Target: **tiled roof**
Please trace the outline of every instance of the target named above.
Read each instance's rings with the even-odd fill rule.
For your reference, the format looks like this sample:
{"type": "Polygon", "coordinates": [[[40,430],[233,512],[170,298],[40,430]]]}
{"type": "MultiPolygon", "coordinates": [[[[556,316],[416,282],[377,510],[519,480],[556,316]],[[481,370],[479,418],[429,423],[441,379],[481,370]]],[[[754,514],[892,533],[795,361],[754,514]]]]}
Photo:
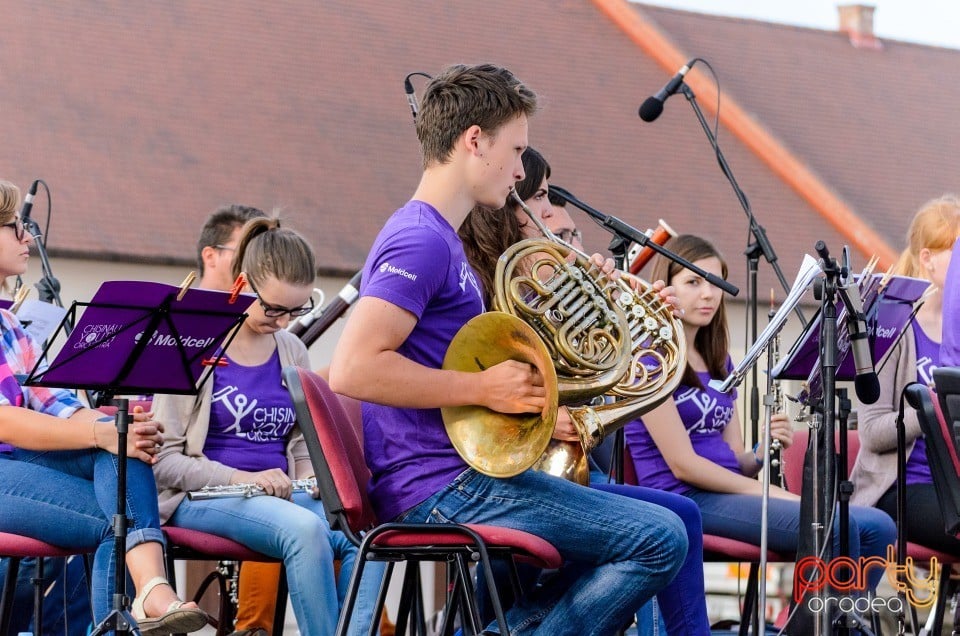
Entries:
{"type": "MultiPolygon", "coordinates": [[[[103,0],[93,3],[10,3],[3,13],[8,26],[0,42],[1,176],[26,187],[33,178],[44,177],[53,192],[50,252],[100,259],[189,262],[200,222],[220,202],[238,201],[263,207],[283,206],[290,224],[304,232],[318,250],[320,266],[326,273],[351,273],[358,269],[383,219],[410,196],[419,177],[419,152],[401,82],[412,70],[433,73],[449,63],[490,61],[508,66],[540,94],[543,108],[531,124],[531,140],[552,162],[555,181],[592,205],[645,229],[662,217],[678,230],[712,237],[731,262],[733,282],[743,285],[742,252],[748,240],[746,219],[682,96],[671,98],[658,122],[646,125],[637,118],[637,106],[670,77],[615,24],[587,0],[373,1],[276,2],[103,0]]],[[[947,81],[960,51],[891,42],[878,51],[855,49],[843,34],[636,5],[688,55],[706,58],[719,74],[722,89],[803,162],[865,222],[896,248],[901,245],[907,218],[926,199],[957,188],[949,150],[960,126],[952,112],[960,88],[947,81]]],[[[788,280],[819,238],[836,250],[848,240],[730,132],[721,127],[720,142],[729,163],[775,247],[788,280]]],[[[608,238],[580,216],[588,245],[601,250],[608,238]]],[[[772,284],[769,269],[761,264],[761,289],[772,284]]],[[[33,209],[42,214],[44,198],[33,209]]]]}

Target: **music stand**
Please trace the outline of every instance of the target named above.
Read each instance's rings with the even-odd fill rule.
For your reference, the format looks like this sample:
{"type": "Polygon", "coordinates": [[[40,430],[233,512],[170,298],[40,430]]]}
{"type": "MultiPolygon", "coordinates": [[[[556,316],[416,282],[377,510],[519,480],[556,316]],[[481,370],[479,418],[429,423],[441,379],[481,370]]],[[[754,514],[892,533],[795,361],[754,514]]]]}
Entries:
{"type": "MultiPolygon", "coordinates": [[[[216,291],[190,289],[159,283],[132,281],[112,281],[103,283],[89,303],[74,302],[51,341],[69,324],[75,325],[56,358],[44,368],[50,344],[46,345],[40,359],[25,381],[24,385],[93,390],[101,391],[101,405],[121,394],[165,393],[195,395],[216,366],[246,315],[244,311],[254,299],[246,295],[237,303],[238,296],[216,291]],[[78,322],[76,316],[78,306],[85,308],[78,322]]],[[[126,453],[129,416],[127,399],[121,398],[115,401],[118,408],[115,419],[118,435],[117,506],[113,521],[115,562],[115,584],[112,611],[92,632],[93,636],[113,631],[117,634],[139,632],[129,611],[130,601],[126,594],[126,453]]]]}
{"type": "MultiPolygon", "coordinates": [[[[853,281],[846,283],[848,265],[837,265],[821,242],[817,248],[825,275],[816,297],[823,302],[821,309],[773,372],[776,379],[806,379],[798,399],[810,412],[813,421],[803,474],[802,494],[812,493],[812,501],[803,495],[801,507],[801,527],[810,527],[811,533],[801,533],[798,555],[820,556],[826,552],[832,526],[829,522],[833,514],[835,493],[839,529],[840,557],[849,557],[849,500],[854,488],[847,475],[847,417],[849,406],[845,390],[836,388],[836,382],[856,380],[855,358],[849,355],[852,311],[848,305],[847,286],[855,286],[861,298],[872,359],[884,364],[918,309],[918,303],[929,286],[929,281],[909,277],[874,274],[870,265],[853,281]],[[834,430],[839,430],[839,458],[834,457],[834,430]]],[[[862,619],[852,614],[842,614],[838,623],[842,634],[854,627],[864,628],[862,619]]],[[[829,616],[825,613],[812,625],[818,634],[829,630],[829,616]]],[[[799,611],[803,622],[811,619],[801,600],[799,611]]],[[[823,594],[827,586],[822,586],[817,594],[823,594]]]]}

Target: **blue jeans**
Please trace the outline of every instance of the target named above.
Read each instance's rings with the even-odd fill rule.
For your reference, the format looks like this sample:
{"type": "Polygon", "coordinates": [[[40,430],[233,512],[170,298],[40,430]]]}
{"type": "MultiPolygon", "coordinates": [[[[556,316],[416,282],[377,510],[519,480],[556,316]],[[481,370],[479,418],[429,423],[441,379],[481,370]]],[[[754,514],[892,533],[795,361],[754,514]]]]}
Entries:
{"type": "MultiPolygon", "coordinates": [[[[340,608],[345,597],[358,549],[342,533],[331,530],[325,516],[321,501],[313,499],[309,493],[297,492],[290,501],[271,496],[261,496],[249,498],[226,498],[192,501],[185,499],[180,503],[170,520],[170,525],[194,529],[227,537],[265,555],[284,560],[290,598],[300,633],[305,636],[327,635],[335,633],[340,608]],[[339,576],[334,576],[334,558],[341,561],[339,576]]],[[[358,635],[367,633],[371,621],[380,617],[372,617],[385,563],[369,563],[364,568],[362,581],[350,633],[358,635]]]]}
{"type": "MultiPolygon", "coordinates": [[[[683,523],[688,542],[687,554],[675,578],[656,595],[656,604],[661,612],[666,633],[690,636],[710,636],[710,627],[706,606],[703,561],[703,531],[700,512],[696,504],[684,496],[660,490],[636,486],[599,483],[592,483],[592,488],[660,506],[677,514],[683,523]]],[[[652,612],[656,620],[658,612],[652,612]]]]}
{"type": "MultiPolygon", "coordinates": [[[[694,490],[687,495],[700,507],[705,532],[759,545],[760,541],[761,497],[754,495],[738,495],[694,490]]],[[[891,517],[879,509],[857,506],[849,506],[849,534],[850,556],[856,560],[860,556],[873,556],[886,557],[887,546],[895,543],[896,527],[891,517]]],[[[770,497],[768,504],[768,548],[774,551],[791,553],[797,550],[800,530],[800,502],[770,497]]],[[[884,573],[882,569],[871,567],[868,571],[869,590],[874,590],[884,573]]],[[[839,542],[838,518],[836,514],[833,527],[834,553],[838,550],[839,542]]]]}
{"type": "MultiPolygon", "coordinates": [[[[437,523],[452,522],[497,525],[525,531],[543,538],[557,548],[565,562],[559,573],[507,610],[507,621],[513,634],[576,635],[608,635],[627,625],[638,608],[671,582],[686,558],[687,540],[683,524],[677,515],[662,507],[588,488],[532,470],[508,479],[493,478],[468,469],[439,491],[401,516],[401,521],[437,523]]],[[[486,630],[498,632],[495,622],[486,630]]]]}
{"type": "MultiPolygon", "coordinates": [[[[37,538],[61,547],[81,551],[96,548],[92,568],[92,603],[95,621],[101,621],[111,609],[114,586],[114,543],[111,523],[116,507],[117,456],[101,450],[53,451],[41,452],[16,449],[12,455],[0,455],[0,530],[37,538]]],[[[126,544],[128,550],[142,543],[152,541],[163,543],[163,535],[159,528],[156,488],[151,468],[140,460],[127,461],[126,515],[130,519],[126,544]]]]}

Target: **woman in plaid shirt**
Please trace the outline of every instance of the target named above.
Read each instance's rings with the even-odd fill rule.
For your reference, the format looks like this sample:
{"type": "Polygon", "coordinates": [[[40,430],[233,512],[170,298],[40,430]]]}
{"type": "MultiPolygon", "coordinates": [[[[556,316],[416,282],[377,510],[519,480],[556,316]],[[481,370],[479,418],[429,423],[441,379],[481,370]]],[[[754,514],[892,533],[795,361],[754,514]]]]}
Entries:
{"type": "MultiPolygon", "coordinates": [[[[95,547],[92,578],[92,603],[95,621],[103,620],[110,610],[114,579],[112,517],[115,512],[118,438],[112,417],[84,406],[75,396],[66,390],[21,386],[21,382],[33,369],[42,352],[11,312],[0,309],[0,511],[0,531],[33,537],[64,548],[85,551],[95,547]]],[[[206,614],[194,604],[180,601],[164,577],[162,550],[163,536],[159,528],[157,493],[151,467],[162,440],[162,427],[151,419],[152,413],[134,413],[128,436],[127,508],[129,523],[126,559],[129,574],[139,594],[131,608],[143,635],[195,631],[206,625],[206,614]]],[[[19,217],[20,191],[14,184],[0,180],[0,279],[25,274],[32,237],[19,217]]]]}

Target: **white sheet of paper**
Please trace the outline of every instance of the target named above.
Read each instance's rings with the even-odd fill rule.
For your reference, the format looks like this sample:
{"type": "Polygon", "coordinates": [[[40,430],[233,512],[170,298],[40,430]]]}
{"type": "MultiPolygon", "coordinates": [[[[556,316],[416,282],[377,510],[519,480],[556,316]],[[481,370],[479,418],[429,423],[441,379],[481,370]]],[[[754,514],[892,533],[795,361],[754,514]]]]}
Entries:
{"type": "Polygon", "coordinates": [[[63,319],[67,312],[66,308],[59,307],[53,304],[31,299],[28,299],[22,304],[17,313],[17,317],[24,324],[24,328],[34,339],[38,343],[43,344],[52,336],[57,327],[63,319]]]}

